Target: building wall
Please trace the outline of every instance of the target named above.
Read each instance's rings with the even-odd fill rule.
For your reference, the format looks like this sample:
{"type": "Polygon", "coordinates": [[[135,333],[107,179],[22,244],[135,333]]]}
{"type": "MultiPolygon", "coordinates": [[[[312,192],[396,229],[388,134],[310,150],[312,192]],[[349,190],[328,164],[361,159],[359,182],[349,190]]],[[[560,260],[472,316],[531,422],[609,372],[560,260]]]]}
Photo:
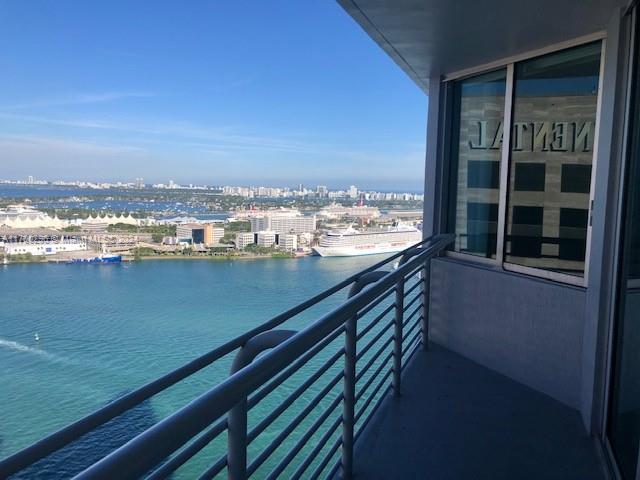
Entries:
{"type": "Polygon", "coordinates": [[[316,216],[279,216],[270,216],[254,217],[250,218],[252,232],[267,231],[272,231],[278,233],[293,233],[298,234],[315,231],[316,225],[316,216]]]}
{"type": "Polygon", "coordinates": [[[254,233],[245,232],[241,232],[236,234],[235,240],[236,242],[236,248],[243,249],[247,246],[255,243],[255,237],[254,233]]]}
{"type": "Polygon", "coordinates": [[[274,245],[276,241],[276,232],[257,232],[257,245],[265,247],[270,247],[274,245]]]}
{"type": "Polygon", "coordinates": [[[578,288],[446,258],[433,260],[431,272],[430,325],[431,340],[468,358],[546,394],[576,409],[580,407],[581,395],[581,365],[582,344],[585,315],[585,290],[578,288]]]}
{"type": "Polygon", "coordinates": [[[33,255],[51,255],[62,252],[81,251],[88,249],[85,242],[51,242],[49,243],[6,243],[4,246],[5,253],[9,255],[24,254],[29,253],[33,255]]]}
{"type": "Polygon", "coordinates": [[[280,234],[278,241],[278,247],[282,250],[289,251],[293,251],[297,249],[297,236],[292,234],[280,234]]]}

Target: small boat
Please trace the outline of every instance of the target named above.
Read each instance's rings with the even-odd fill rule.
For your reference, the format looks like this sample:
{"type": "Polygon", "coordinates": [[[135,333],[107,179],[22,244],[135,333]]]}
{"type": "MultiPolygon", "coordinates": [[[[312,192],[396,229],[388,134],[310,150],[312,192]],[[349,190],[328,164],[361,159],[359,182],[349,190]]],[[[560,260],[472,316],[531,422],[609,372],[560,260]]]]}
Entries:
{"type": "Polygon", "coordinates": [[[102,254],[96,257],[86,258],[75,258],[66,263],[73,264],[107,264],[120,263],[122,260],[122,256],[113,254],[102,254]]]}

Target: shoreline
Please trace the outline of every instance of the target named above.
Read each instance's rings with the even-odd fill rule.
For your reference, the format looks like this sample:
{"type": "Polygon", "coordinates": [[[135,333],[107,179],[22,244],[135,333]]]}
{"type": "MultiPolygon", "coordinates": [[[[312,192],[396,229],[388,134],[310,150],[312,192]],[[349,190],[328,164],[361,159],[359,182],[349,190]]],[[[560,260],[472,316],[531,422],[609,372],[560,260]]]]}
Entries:
{"type": "MultiPolygon", "coordinates": [[[[216,262],[240,260],[246,261],[251,260],[263,260],[268,259],[283,260],[304,258],[311,255],[294,256],[284,255],[251,255],[211,256],[200,256],[194,255],[190,256],[172,255],[155,255],[143,256],[136,259],[131,255],[126,255],[122,254],[122,263],[133,263],[139,261],[175,261],[179,260],[190,261],[211,261],[216,262]]],[[[59,259],[35,258],[31,260],[24,260],[10,261],[6,263],[0,262],[0,265],[37,264],[66,264],[69,259],[59,259]]]]}
{"type": "Polygon", "coordinates": [[[132,256],[123,256],[123,262],[130,262],[154,260],[159,260],[163,261],[174,260],[201,261],[218,261],[241,260],[281,259],[294,259],[301,258],[303,257],[279,255],[274,256],[270,255],[253,255],[231,256],[188,256],[155,255],[143,256],[136,259],[132,256]]]}

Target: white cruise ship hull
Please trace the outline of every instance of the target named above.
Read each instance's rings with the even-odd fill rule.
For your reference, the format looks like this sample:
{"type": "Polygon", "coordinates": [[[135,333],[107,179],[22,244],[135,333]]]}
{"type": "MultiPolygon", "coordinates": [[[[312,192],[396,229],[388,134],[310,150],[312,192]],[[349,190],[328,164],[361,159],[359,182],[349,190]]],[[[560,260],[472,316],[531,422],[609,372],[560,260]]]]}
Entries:
{"type": "Polygon", "coordinates": [[[387,254],[399,252],[415,244],[416,242],[409,241],[405,242],[381,243],[368,245],[346,246],[317,246],[313,247],[313,251],[317,254],[323,257],[337,257],[356,256],[380,254],[387,254]]]}

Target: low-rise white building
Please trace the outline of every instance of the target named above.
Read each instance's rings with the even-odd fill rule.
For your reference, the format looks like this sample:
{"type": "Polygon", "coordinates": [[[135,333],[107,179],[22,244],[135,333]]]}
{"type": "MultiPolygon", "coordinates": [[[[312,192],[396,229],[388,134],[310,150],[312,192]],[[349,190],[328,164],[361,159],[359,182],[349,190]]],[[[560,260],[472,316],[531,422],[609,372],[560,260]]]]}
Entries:
{"type": "Polygon", "coordinates": [[[210,232],[211,232],[209,236],[211,246],[212,245],[219,245],[221,241],[225,234],[225,231],[223,227],[216,227],[212,226],[210,232]]]}
{"type": "Polygon", "coordinates": [[[59,242],[35,242],[31,243],[21,242],[8,242],[4,243],[4,253],[8,255],[17,255],[30,254],[36,256],[52,255],[63,252],[82,251],[87,250],[87,244],[83,241],[78,241],[67,240],[59,242]]]}
{"type": "Polygon", "coordinates": [[[250,232],[240,232],[236,234],[235,238],[236,248],[239,249],[243,249],[246,247],[255,243],[255,237],[254,233],[250,232]]]}
{"type": "Polygon", "coordinates": [[[278,248],[282,250],[291,252],[297,250],[298,243],[297,240],[297,235],[291,234],[278,234],[278,248]]]}
{"type": "Polygon", "coordinates": [[[257,245],[264,247],[272,247],[276,242],[276,233],[272,231],[263,231],[257,233],[257,245]]]}

